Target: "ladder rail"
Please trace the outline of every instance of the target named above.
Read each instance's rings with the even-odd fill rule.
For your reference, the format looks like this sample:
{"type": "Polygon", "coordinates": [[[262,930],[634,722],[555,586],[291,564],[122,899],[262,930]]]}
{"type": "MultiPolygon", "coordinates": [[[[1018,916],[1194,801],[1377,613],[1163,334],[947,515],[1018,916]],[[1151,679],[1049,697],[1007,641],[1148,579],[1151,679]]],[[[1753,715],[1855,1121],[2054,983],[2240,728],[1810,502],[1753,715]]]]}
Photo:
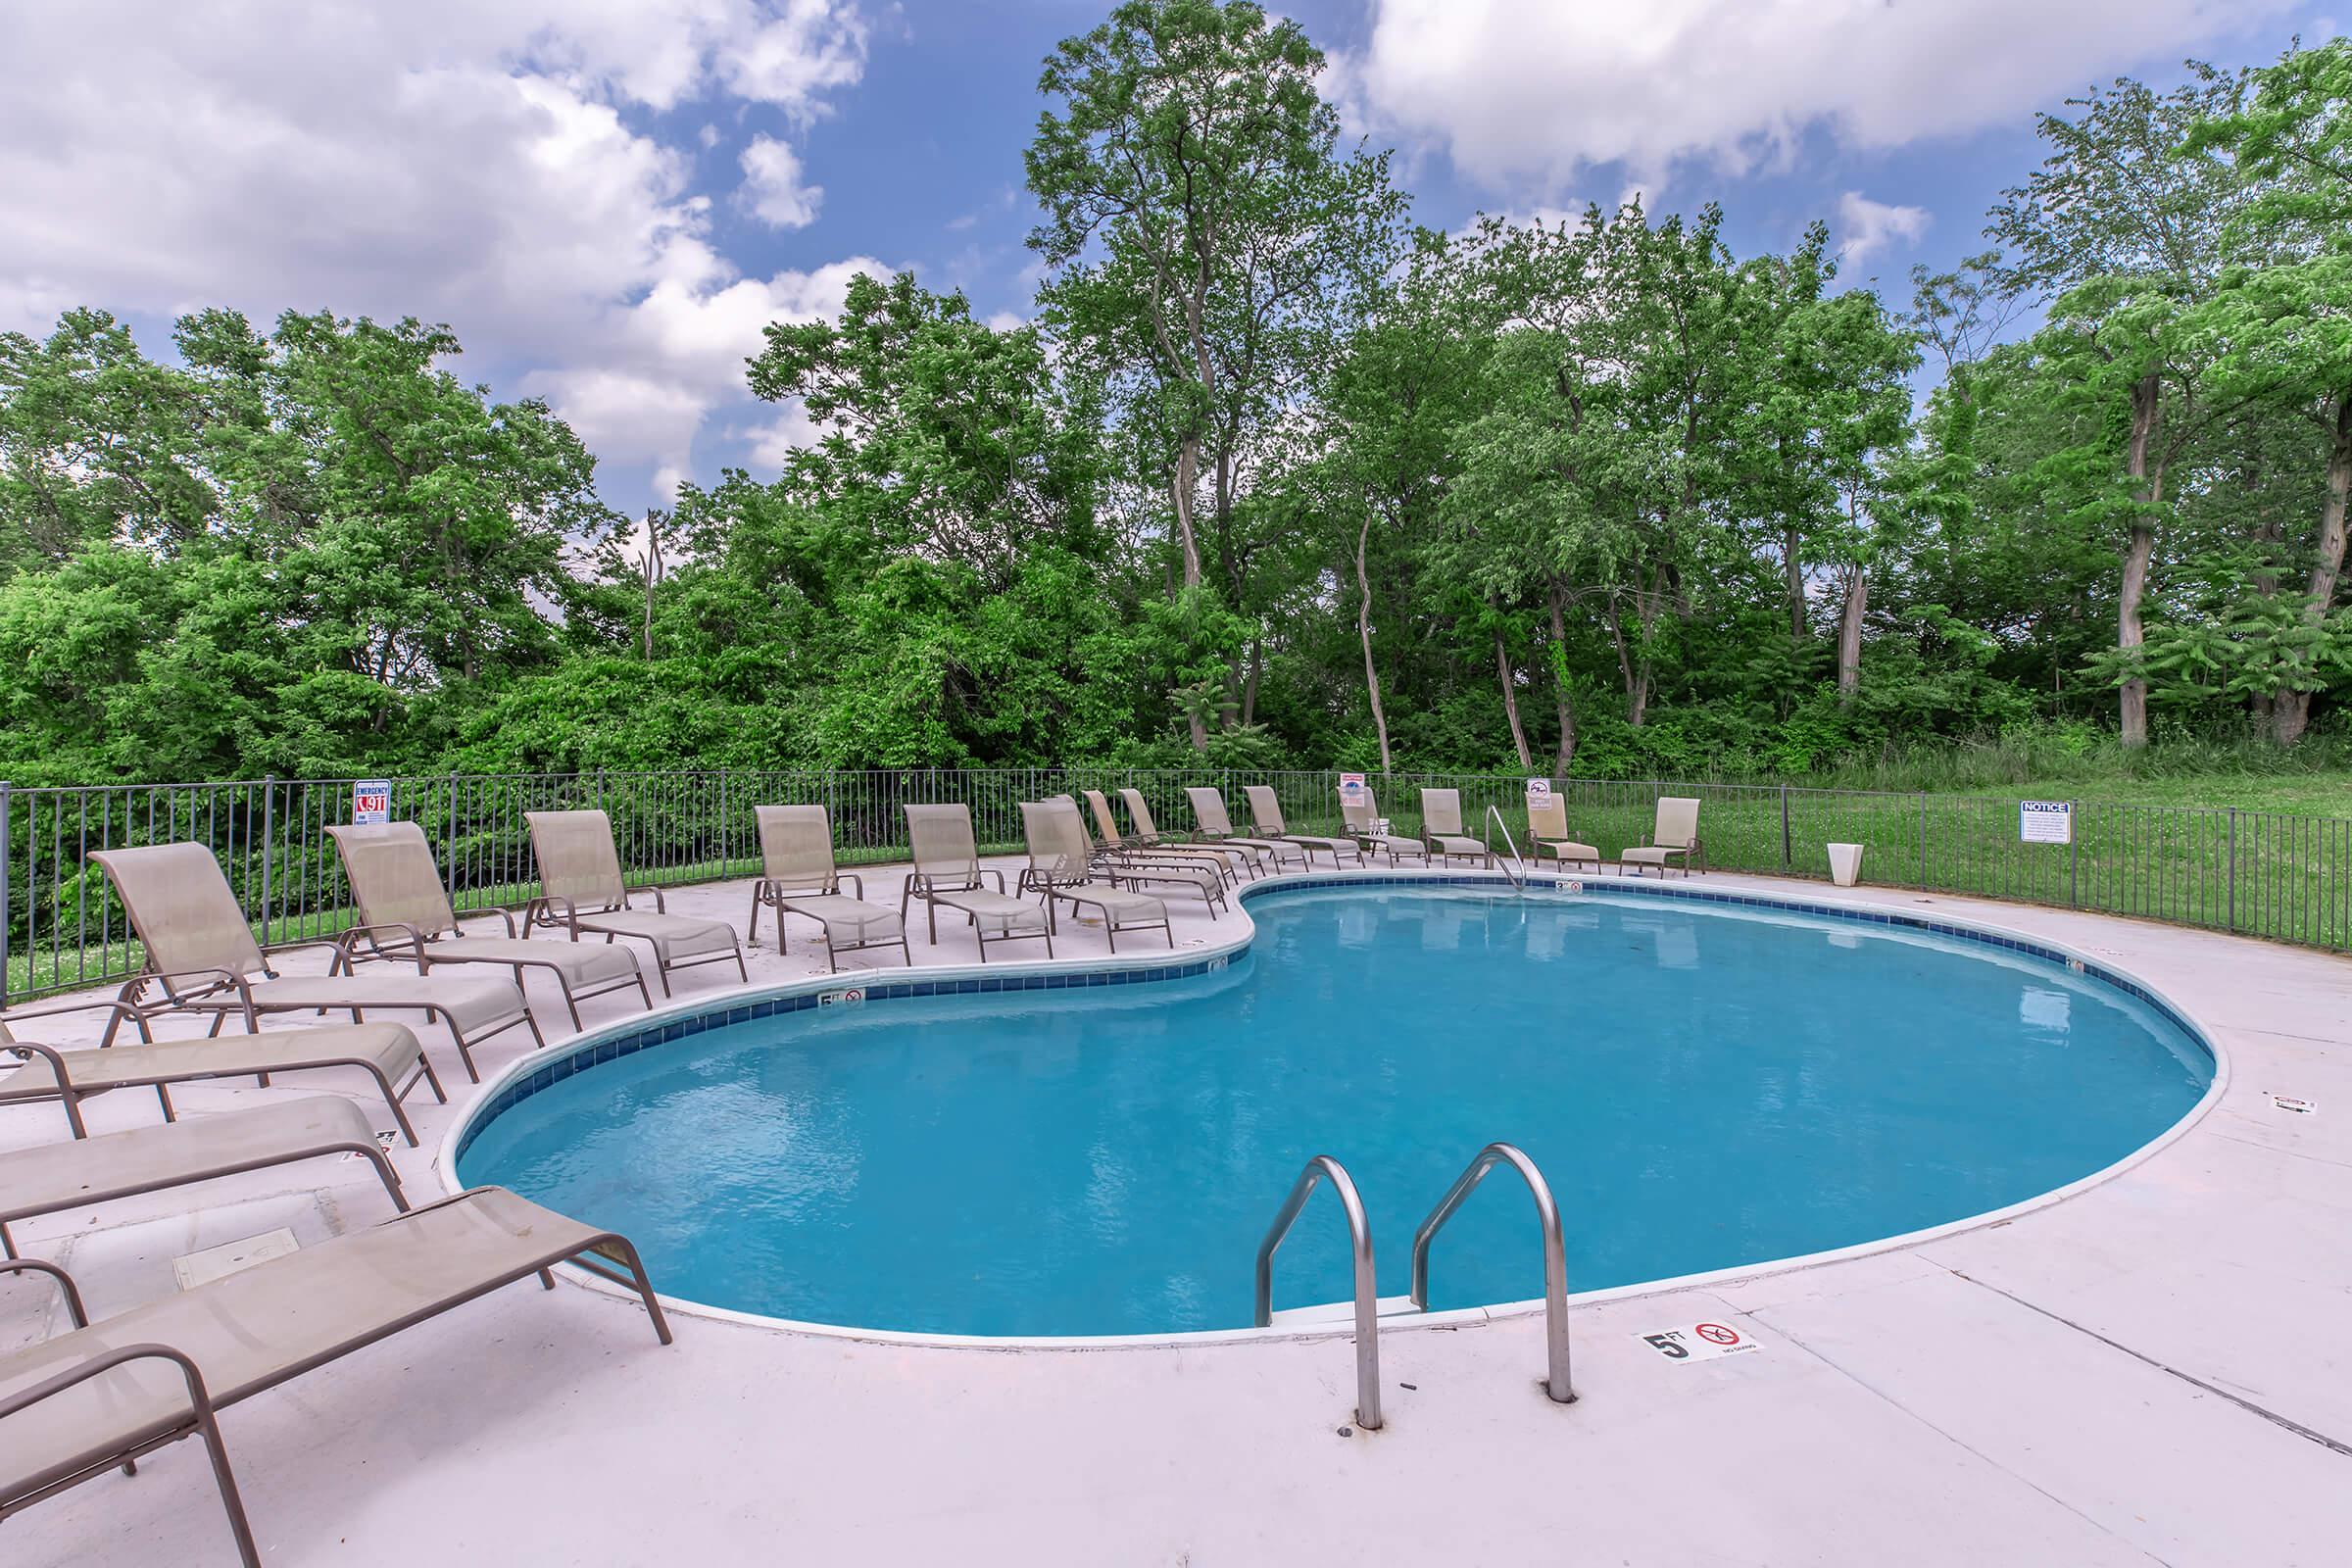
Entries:
{"type": "Polygon", "coordinates": [[[1488,817],[1493,826],[1500,832],[1511,853],[1511,863],[1495,862],[1501,865],[1516,890],[1525,891],[1525,861],[1513,838],[1496,806],[1490,804],[1487,809],[1488,817]]]}
{"type": "Polygon", "coordinates": [[[1383,1423],[1379,1375],[1377,1292],[1372,1242],[1366,1213],[1355,1186],[1344,1167],[1332,1156],[1319,1154],[1306,1163],[1261,1243],[1255,1258],[1255,1325],[1263,1328],[1271,1323],[1272,1263],[1275,1252],[1285,1241],[1316,1187],[1328,1181],[1340,1202],[1348,1228],[1351,1245],[1357,1373],[1356,1424],[1364,1430],[1379,1430],[1383,1423]]]}
{"type": "Polygon", "coordinates": [[[1410,1298],[1418,1310],[1429,1310],[1429,1256],[1434,1238],[1497,1164],[1508,1164],[1524,1181],[1534,1200],[1543,1236],[1547,1374],[1544,1386],[1553,1402],[1572,1403],[1576,1398],[1570,1376],[1570,1338],[1566,1302],[1566,1274],[1563,1232],[1558,1210],[1547,1183],[1531,1158],[1511,1144],[1495,1141],[1481,1151],[1417,1229],[1412,1247],[1410,1298]]]}

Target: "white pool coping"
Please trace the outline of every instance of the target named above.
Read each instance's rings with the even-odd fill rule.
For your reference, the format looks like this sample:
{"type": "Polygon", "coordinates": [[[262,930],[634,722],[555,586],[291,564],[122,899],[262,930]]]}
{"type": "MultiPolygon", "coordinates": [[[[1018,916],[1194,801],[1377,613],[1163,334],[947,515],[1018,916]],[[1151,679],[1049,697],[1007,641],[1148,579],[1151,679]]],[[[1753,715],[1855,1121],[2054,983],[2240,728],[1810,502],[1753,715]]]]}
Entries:
{"type": "MultiPolygon", "coordinates": [[[[1913,927],[1945,926],[2053,952],[2080,966],[2111,972],[2141,988],[2185,1028],[2214,1063],[2208,1088],[2183,1115],[2146,1143],[2109,1164],[2061,1187],[2002,1207],[1846,1247],[1568,1294],[1569,1309],[1642,1298],[1777,1276],[1896,1251],[2011,1222],[2105,1184],[2149,1160],[2188,1133],[2223,1100],[2230,1085],[2230,1055],[2192,1013],[2130,967],[2017,927],[1941,912],[1931,919],[1896,904],[1872,900],[1825,901],[1741,887],[1734,906],[1775,906],[1868,926],[1875,912],[1913,927]]],[[[965,1335],[872,1328],[745,1311],[656,1291],[664,1307],[683,1316],[866,1344],[950,1349],[1085,1351],[1353,1338],[1351,1321],[1111,1335],[965,1335]]],[[[1232,958],[1250,950],[1256,932],[1245,906],[1255,898],[1295,889],[1423,882],[1437,885],[1512,887],[1509,875],[1481,868],[1367,867],[1273,874],[1243,885],[1227,917],[1241,928],[1220,940],[1165,953],[922,966],[912,972],[925,981],[1183,967],[1207,959],[1232,958]]],[[[768,1000],[842,991],[863,982],[889,984],[908,971],[891,970],[747,987],[696,998],[591,1029],[508,1064],[458,1103],[434,1153],[432,1168],[445,1194],[465,1190],[456,1168],[459,1149],[499,1092],[547,1066],[550,1054],[568,1054],[659,1025],[768,1000]]],[[[1561,872],[1536,872],[1525,879],[1530,889],[1573,895],[1587,888],[1673,902],[1675,884],[1695,880],[1690,892],[1711,892],[1705,880],[1561,872]]],[[[1383,1335],[1516,1319],[1546,1311],[1542,1298],[1381,1318],[1383,1335]]],[[[573,1267],[560,1274],[576,1287],[633,1302],[637,1294],[616,1283],[573,1267]]],[[[1684,906],[1703,910],[1726,906],[1692,901],[1684,906]]]]}

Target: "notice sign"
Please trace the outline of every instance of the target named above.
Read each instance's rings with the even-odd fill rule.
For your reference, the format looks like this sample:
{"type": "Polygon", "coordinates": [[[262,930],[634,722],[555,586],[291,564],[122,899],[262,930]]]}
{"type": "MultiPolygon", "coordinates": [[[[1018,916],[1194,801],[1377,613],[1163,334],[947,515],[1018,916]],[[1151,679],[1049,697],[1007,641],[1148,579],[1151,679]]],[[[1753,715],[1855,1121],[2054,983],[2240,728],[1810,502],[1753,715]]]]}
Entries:
{"type": "Polygon", "coordinates": [[[383,825],[389,821],[389,804],[390,786],[388,780],[357,781],[354,786],[352,822],[355,826],[383,825]]]}
{"type": "Polygon", "coordinates": [[[2072,802],[2026,801],[2020,803],[2020,840],[2026,843],[2072,844],[2072,802]]]}
{"type": "Polygon", "coordinates": [[[1638,1336],[1669,1361],[1685,1362],[1743,1353],[1761,1349],[1759,1343],[1734,1327],[1719,1322],[1704,1321],[1638,1336]]]}
{"type": "Polygon", "coordinates": [[[1339,776],[1339,792],[1344,803],[1350,806],[1363,804],[1366,796],[1366,774],[1359,772],[1342,772],[1339,776]]]}
{"type": "Polygon", "coordinates": [[[1549,808],[1554,799],[1551,781],[1547,778],[1529,778],[1526,782],[1526,806],[1529,810],[1541,810],[1549,808]]]}

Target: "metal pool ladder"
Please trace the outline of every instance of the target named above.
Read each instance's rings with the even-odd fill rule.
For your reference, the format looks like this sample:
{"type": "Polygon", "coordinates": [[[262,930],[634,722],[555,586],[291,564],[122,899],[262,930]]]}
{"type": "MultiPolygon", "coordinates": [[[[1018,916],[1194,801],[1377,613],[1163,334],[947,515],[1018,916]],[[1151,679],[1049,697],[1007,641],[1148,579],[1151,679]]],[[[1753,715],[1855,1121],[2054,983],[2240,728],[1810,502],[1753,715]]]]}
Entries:
{"type": "MultiPolygon", "coordinates": [[[[1430,1248],[1435,1237],[1495,1165],[1506,1162],[1522,1177],[1535,1201],[1543,1239],[1547,1373],[1544,1390],[1553,1402],[1570,1403],[1576,1400],[1570,1377],[1570,1337],[1567,1313],[1563,1233],[1556,1205],[1543,1174],[1525,1153],[1509,1143],[1495,1142],[1482,1150],[1417,1229],[1412,1248],[1410,1299],[1415,1310],[1428,1311],[1430,1248]]],[[[1260,1323],[1264,1322],[1266,1253],[1260,1252],[1260,1323]]],[[[1362,1267],[1369,1267],[1368,1243],[1362,1254],[1362,1267]]],[[[1359,1321],[1364,1297],[1359,1285],[1359,1321]]]]}
{"type": "Polygon", "coordinates": [[[1304,1166],[1258,1249],[1255,1261],[1255,1326],[1264,1327],[1271,1324],[1271,1273],[1274,1254],[1283,1244],[1316,1186],[1328,1180],[1343,1208],[1351,1242],[1357,1378],[1356,1425],[1367,1431],[1380,1429],[1383,1423],[1378,1355],[1378,1302],[1372,1244],[1366,1213],[1354,1184],[1343,1166],[1330,1155],[1317,1155],[1304,1166]]]}
{"type": "Polygon", "coordinates": [[[1499,862],[1516,891],[1525,892],[1525,862],[1496,806],[1490,804],[1487,809],[1488,817],[1494,828],[1500,832],[1511,853],[1511,863],[1499,862]]]}

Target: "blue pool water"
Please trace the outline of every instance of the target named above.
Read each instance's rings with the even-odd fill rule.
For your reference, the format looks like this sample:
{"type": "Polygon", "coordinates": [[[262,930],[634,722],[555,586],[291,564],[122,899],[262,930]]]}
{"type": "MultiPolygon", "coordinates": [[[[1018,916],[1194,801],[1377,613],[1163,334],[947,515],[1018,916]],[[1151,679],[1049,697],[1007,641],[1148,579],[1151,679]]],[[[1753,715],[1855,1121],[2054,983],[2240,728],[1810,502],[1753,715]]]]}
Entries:
{"type": "MultiPolygon", "coordinates": [[[[1549,1176],[1565,1219],[1571,1290],[1609,1287],[1858,1244],[2009,1205],[2097,1171],[2161,1133],[2203,1094],[2213,1063],[2178,1024],[2136,999],[2046,960],[1956,939],[1790,912],[1638,899],[1387,886],[1277,891],[1251,901],[1253,951],[1207,977],[1129,987],[885,1001],[721,1027],[597,1065],[535,1093],[483,1127],[460,1161],[466,1183],[497,1182],[635,1240],[664,1294],[790,1318],[926,1332],[1041,1335],[1162,1332],[1247,1325],[1254,1246],[1302,1162],[1329,1152],[1354,1174],[1372,1218],[1383,1294],[1404,1293],[1412,1229],[1477,1149],[1497,1138],[1519,1144],[1549,1176]]],[[[1433,1252],[1436,1305],[1526,1299],[1541,1294],[1541,1264],[1527,1197],[1502,1171],[1458,1215],[1433,1252]]],[[[1276,1264],[1277,1305],[1343,1298],[1348,1277],[1337,1205],[1319,1194],[1276,1264]]]]}

